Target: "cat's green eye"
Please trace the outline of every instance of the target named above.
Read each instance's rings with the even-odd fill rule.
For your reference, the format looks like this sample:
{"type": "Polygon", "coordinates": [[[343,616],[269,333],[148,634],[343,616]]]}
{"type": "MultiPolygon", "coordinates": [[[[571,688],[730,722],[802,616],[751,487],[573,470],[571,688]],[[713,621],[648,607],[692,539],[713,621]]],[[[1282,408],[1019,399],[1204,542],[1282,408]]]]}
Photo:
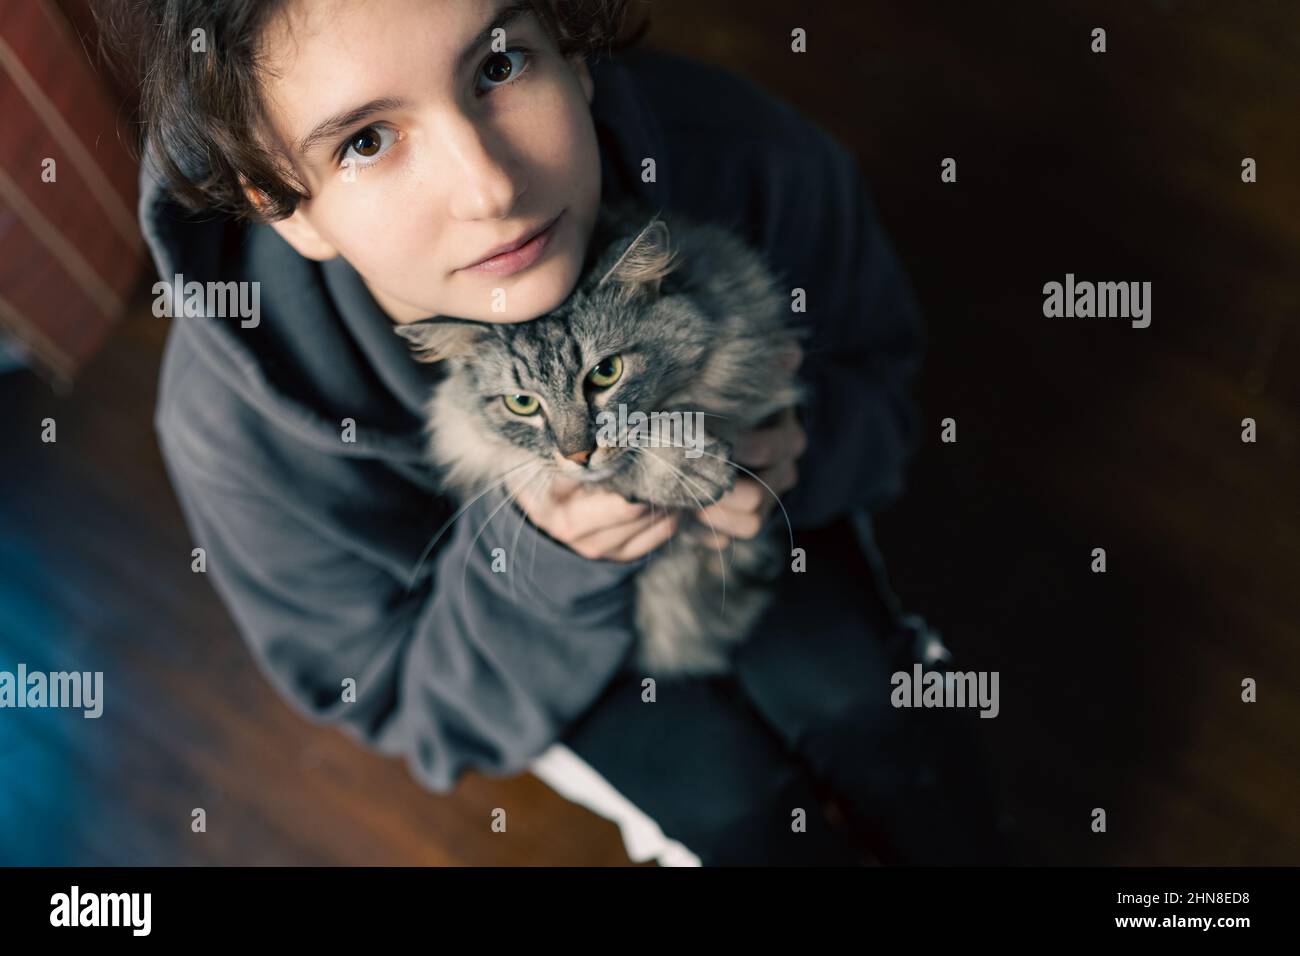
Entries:
{"type": "Polygon", "coordinates": [[[587,378],[588,382],[596,387],[603,388],[611,386],[617,382],[623,373],[623,362],[621,356],[613,355],[603,360],[592,369],[587,378]]]}
{"type": "Polygon", "coordinates": [[[513,413],[523,416],[529,416],[537,413],[540,408],[540,402],[537,397],[529,395],[502,395],[505,406],[513,413]]]}

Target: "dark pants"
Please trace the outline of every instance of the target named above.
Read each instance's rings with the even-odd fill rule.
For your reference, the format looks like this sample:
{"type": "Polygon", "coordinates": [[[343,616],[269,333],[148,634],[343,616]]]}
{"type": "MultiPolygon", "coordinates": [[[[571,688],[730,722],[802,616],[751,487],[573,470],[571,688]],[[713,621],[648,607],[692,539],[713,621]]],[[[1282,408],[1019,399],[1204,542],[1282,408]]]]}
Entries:
{"type": "Polygon", "coordinates": [[[734,653],[734,674],[708,678],[659,679],[654,702],[642,702],[642,676],[629,664],[563,738],[568,746],[707,865],[857,865],[866,846],[885,863],[916,864],[1005,863],[979,744],[982,720],[975,709],[895,709],[890,702],[890,674],[911,668],[910,644],[897,639],[847,524],[795,537],[808,554],[808,571],[786,574],[777,600],[756,630],[734,653]],[[823,811],[831,797],[844,823],[832,824],[823,811]],[[798,809],[804,810],[805,831],[793,827],[798,809]]]}

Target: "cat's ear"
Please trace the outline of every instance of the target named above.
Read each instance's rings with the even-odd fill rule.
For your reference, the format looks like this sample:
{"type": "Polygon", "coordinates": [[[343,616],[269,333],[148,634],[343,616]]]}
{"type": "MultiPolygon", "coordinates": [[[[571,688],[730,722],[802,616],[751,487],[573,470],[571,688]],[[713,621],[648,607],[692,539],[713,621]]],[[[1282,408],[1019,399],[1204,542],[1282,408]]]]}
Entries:
{"type": "Polygon", "coordinates": [[[616,283],[632,291],[643,290],[657,295],[661,281],[675,268],[675,253],[670,244],[669,230],[665,222],[656,216],[639,233],[597,284],[597,289],[611,282],[616,283]]]}
{"type": "Polygon", "coordinates": [[[394,324],[394,331],[411,344],[417,362],[435,362],[472,352],[484,331],[481,324],[465,320],[446,318],[431,318],[408,323],[394,324]]]}

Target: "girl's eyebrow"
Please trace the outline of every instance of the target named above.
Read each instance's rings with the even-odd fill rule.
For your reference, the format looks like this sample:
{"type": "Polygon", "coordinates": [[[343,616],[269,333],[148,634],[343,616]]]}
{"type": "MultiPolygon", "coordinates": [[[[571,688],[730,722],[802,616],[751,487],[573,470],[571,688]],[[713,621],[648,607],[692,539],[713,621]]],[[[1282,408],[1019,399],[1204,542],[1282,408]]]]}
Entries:
{"type": "MultiPolygon", "coordinates": [[[[306,156],[324,141],[330,141],[373,114],[405,108],[407,100],[394,97],[383,97],[333,115],[320,122],[304,137],[299,141],[297,148],[299,155],[306,156]]],[[[514,21],[534,12],[531,0],[514,0],[500,7],[488,22],[464,48],[457,58],[456,73],[462,72],[467,64],[483,46],[490,41],[495,30],[504,28],[514,21]]]]}
{"type": "Polygon", "coordinates": [[[305,156],[324,141],[332,140],[338,135],[347,131],[361,121],[376,113],[401,109],[407,105],[407,101],[401,98],[383,97],[329,117],[314,127],[311,132],[301,140],[297,147],[299,154],[305,156]]]}

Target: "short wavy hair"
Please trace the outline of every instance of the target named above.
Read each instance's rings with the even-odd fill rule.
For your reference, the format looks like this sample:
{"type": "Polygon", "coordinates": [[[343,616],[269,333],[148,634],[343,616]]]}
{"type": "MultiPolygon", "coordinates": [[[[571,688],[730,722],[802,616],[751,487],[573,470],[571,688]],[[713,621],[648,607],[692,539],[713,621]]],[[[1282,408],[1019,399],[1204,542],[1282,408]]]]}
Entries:
{"type": "MultiPolygon", "coordinates": [[[[265,222],[287,217],[309,194],[276,148],[264,142],[258,131],[266,129],[258,45],[263,28],[292,0],[97,0],[94,8],[100,31],[102,52],[138,93],[136,156],[151,152],[168,191],[190,211],[219,211],[248,220],[265,222]],[[213,41],[203,57],[190,53],[191,35],[201,27],[213,41]],[[244,187],[252,186],[260,196],[255,203],[244,187]]],[[[649,25],[644,17],[635,31],[627,31],[629,0],[528,0],[562,55],[606,56],[639,42],[649,25]]]]}

